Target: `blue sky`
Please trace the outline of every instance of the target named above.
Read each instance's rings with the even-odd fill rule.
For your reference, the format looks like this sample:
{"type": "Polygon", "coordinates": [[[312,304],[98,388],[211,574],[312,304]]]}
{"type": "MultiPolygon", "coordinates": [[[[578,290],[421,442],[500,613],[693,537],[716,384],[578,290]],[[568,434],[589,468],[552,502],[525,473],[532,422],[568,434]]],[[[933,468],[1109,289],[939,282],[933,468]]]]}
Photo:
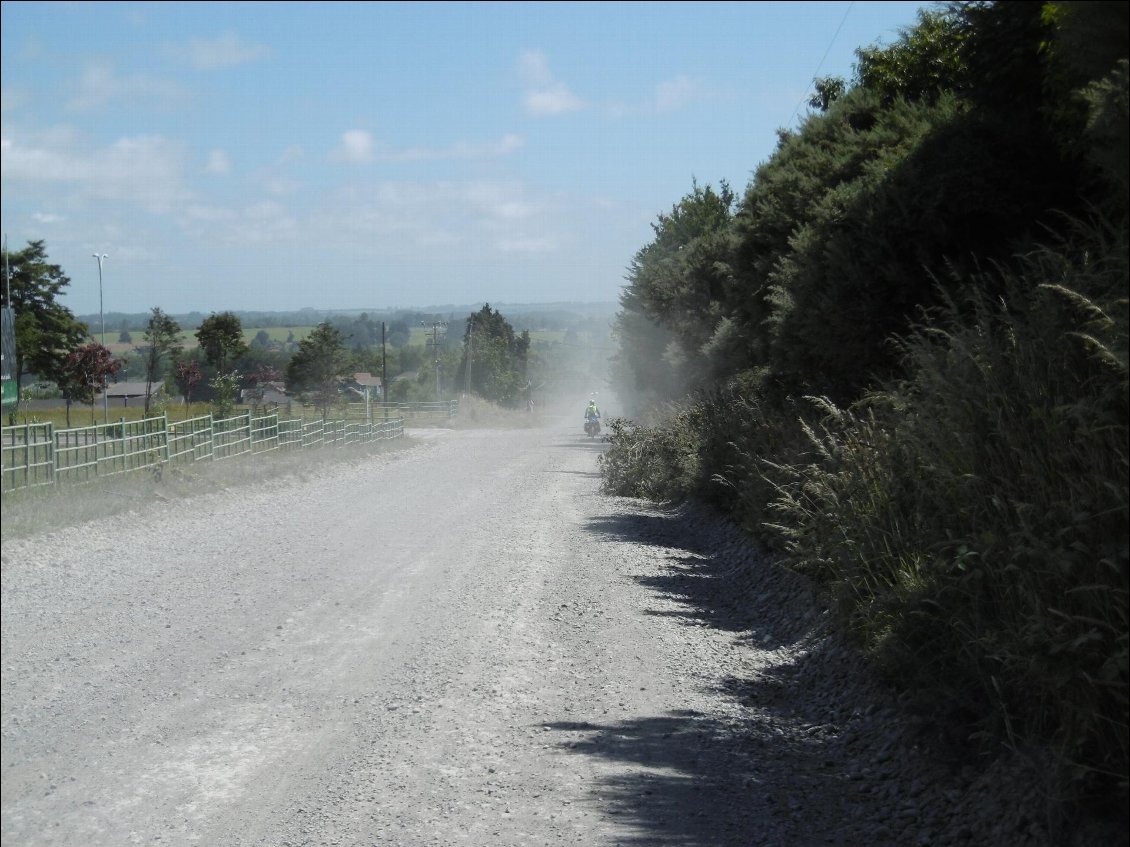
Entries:
{"type": "Polygon", "coordinates": [[[604,3],[2,3],[2,227],[12,251],[38,238],[73,281],[64,302],[79,315],[98,311],[97,253],[104,253],[104,311],[189,311],[387,308],[479,303],[614,302],[633,254],[651,240],[651,224],[692,188],[725,180],[739,193],[775,146],[777,128],[798,125],[814,74],[850,76],[858,46],[892,42],[928,2],[604,3]]]}

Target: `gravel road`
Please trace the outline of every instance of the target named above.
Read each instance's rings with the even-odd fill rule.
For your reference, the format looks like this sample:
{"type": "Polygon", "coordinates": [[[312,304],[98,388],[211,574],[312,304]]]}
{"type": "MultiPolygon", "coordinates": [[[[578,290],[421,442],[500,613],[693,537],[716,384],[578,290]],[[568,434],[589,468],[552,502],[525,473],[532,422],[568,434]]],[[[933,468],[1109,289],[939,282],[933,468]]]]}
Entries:
{"type": "Polygon", "coordinates": [[[4,540],[2,557],[3,845],[581,845],[1052,844],[1063,835],[1044,807],[1036,772],[1019,762],[975,768],[923,752],[925,728],[904,713],[831,633],[805,584],[762,560],[723,522],[691,507],[667,508],[600,495],[596,443],[571,418],[539,428],[412,431],[415,447],[176,501],[155,499],[117,517],[4,540]]]}

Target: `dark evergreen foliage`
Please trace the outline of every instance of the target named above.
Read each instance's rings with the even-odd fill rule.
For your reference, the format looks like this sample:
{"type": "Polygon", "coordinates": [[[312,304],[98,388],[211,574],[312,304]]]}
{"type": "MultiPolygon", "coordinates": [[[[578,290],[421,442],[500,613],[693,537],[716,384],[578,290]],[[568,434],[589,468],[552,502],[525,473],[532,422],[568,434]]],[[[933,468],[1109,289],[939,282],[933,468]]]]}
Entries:
{"type": "Polygon", "coordinates": [[[503,315],[486,303],[481,309],[467,318],[463,338],[463,354],[455,375],[454,384],[457,389],[475,394],[493,403],[505,406],[516,406],[528,400],[531,387],[528,370],[530,356],[530,337],[527,331],[517,334],[503,315]]]}
{"type": "Polygon", "coordinates": [[[71,282],[59,266],[49,263],[45,241],[30,241],[25,248],[8,255],[10,304],[15,313],[16,359],[14,374],[18,384],[24,374],[35,373],[45,380],[60,382],[66,380],[67,356],[89,342],[89,328],[72,314],[58,299],[71,282]]]}
{"type": "Polygon", "coordinates": [[[660,499],[703,497],[727,509],[759,539],[825,585],[844,621],[895,678],[939,706],[940,720],[958,719],[973,744],[1036,744],[1056,759],[1057,798],[1124,804],[1127,790],[1127,539],[1128,325],[1127,304],[1128,36],[1126,2],[961,2],[925,14],[891,46],[863,48],[852,87],[823,81],[799,130],[780,132],[776,153],[758,168],[735,208],[727,192],[697,186],[654,225],[655,239],[635,254],[617,321],[616,389],[637,411],[635,423],[610,421],[611,447],[603,460],[608,491],[660,499]]]}

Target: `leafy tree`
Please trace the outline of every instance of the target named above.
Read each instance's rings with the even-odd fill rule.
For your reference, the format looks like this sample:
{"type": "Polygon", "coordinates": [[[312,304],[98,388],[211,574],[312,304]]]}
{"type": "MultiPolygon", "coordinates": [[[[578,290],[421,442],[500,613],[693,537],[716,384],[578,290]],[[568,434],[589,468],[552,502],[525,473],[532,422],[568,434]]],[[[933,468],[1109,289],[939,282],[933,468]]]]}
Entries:
{"type": "Polygon", "coordinates": [[[204,352],[207,362],[212,365],[221,373],[225,371],[228,363],[246,351],[247,347],[243,340],[243,331],[240,318],[231,312],[223,312],[218,314],[214,313],[203,321],[195,334],[201,348],[204,352]]]}
{"type": "MultiPolygon", "coordinates": [[[[70,281],[59,266],[49,263],[44,241],[29,241],[25,249],[9,254],[11,303],[15,316],[16,349],[13,374],[18,386],[24,374],[33,373],[57,383],[63,378],[68,355],[89,340],[89,329],[57,300],[70,281]]],[[[14,423],[15,409],[10,416],[14,423]]]]}
{"type": "Polygon", "coordinates": [[[73,401],[85,402],[91,404],[91,419],[94,423],[94,398],[98,390],[105,390],[109,378],[119,372],[124,364],[124,360],[114,358],[109,349],[96,342],[91,342],[67,354],[57,375],[57,382],[66,402],[66,425],[70,427],[70,408],[73,401]]]}
{"type": "Polygon", "coordinates": [[[411,335],[410,327],[406,321],[402,320],[396,320],[389,323],[387,327],[386,337],[388,344],[395,348],[401,348],[406,346],[409,342],[411,335]]]}
{"type": "Polygon", "coordinates": [[[260,329],[256,334],[252,341],[250,346],[260,348],[265,348],[269,346],[270,342],[270,334],[264,329],[260,329]]]}
{"type": "Polygon", "coordinates": [[[247,387],[244,393],[257,403],[262,403],[265,391],[269,383],[279,380],[283,375],[278,369],[268,366],[263,366],[256,370],[247,374],[247,387]]]}
{"type": "Polygon", "coordinates": [[[486,304],[477,312],[467,318],[463,354],[455,376],[454,384],[460,388],[465,388],[489,401],[505,405],[514,405],[525,400],[529,385],[527,369],[530,343],[529,333],[525,331],[518,336],[503,315],[486,304]]]}
{"type": "Polygon", "coordinates": [[[183,396],[186,410],[191,401],[190,396],[193,389],[204,377],[196,360],[177,362],[174,369],[174,379],[183,396]]]}
{"type": "Polygon", "coordinates": [[[654,240],[637,252],[628,270],[628,285],[621,298],[621,310],[614,329],[621,342],[621,354],[613,367],[613,375],[623,396],[635,395],[639,399],[673,399],[697,382],[716,376],[717,363],[727,360],[742,342],[731,329],[726,302],[734,299],[733,253],[735,244],[731,230],[735,197],[724,180],[718,190],[693,183],[691,192],[652,225],[654,240]]]}
{"type": "Polygon", "coordinates": [[[152,396],[152,386],[161,379],[161,370],[164,359],[168,356],[176,356],[182,348],[179,343],[181,328],[177,321],[166,314],[159,307],[153,307],[144,335],[147,347],[146,356],[146,387],[144,403],[144,416],[149,416],[152,396]]]}
{"type": "Polygon", "coordinates": [[[221,419],[228,417],[234,409],[238,395],[242,378],[241,374],[237,371],[219,373],[208,383],[213,391],[213,413],[216,418],[221,419]]]}
{"type": "Polygon", "coordinates": [[[339,383],[348,372],[349,358],[344,334],[328,322],[322,322],[304,339],[300,342],[286,369],[285,380],[287,392],[308,400],[320,409],[325,421],[329,410],[340,398],[339,383]]]}
{"type": "MultiPolygon", "coordinates": [[[[856,77],[858,84],[877,94],[885,105],[889,105],[897,98],[934,100],[943,93],[963,84],[968,77],[966,57],[964,46],[969,33],[957,4],[937,10],[919,9],[917,24],[903,28],[897,41],[890,46],[870,46],[857,49],[856,77]]],[[[1030,3],[1010,3],[1006,5],[1039,5],[1030,3]]]]}
{"type": "Polygon", "coordinates": [[[832,103],[844,94],[847,86],[845,80],[839,77],[823,77],[815,81],[814,92],[809,99],[809,106],[821,112],[827,112],[832,103]]]}

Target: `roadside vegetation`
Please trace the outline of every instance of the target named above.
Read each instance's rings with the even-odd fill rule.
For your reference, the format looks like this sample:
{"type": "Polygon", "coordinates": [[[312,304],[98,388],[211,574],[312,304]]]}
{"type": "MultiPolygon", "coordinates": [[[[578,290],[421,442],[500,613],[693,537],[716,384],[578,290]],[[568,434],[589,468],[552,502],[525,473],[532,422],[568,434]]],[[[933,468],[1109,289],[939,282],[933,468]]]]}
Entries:
{"type": "Polygon", "coordinates": [[[635,413],[610,424],[602,468],[608,492],[658,500],[705,499],[727,512],[768,550],[824,587],[829,607],[894,684],[905,688],[970,756],[989,756],[1003,746],[1047,757],[1054,807],[1124,812],[1128,789],[1128,422],[1127,3],[977,2],[934,7],[890,46],[861,48],[853,80],[820,79],[806,120],[797,131],[781,131],[778,147],[742,192],[697,185],[653,225],[654,239],[635,254],[615,326],[614,388],[635,413]]]}

